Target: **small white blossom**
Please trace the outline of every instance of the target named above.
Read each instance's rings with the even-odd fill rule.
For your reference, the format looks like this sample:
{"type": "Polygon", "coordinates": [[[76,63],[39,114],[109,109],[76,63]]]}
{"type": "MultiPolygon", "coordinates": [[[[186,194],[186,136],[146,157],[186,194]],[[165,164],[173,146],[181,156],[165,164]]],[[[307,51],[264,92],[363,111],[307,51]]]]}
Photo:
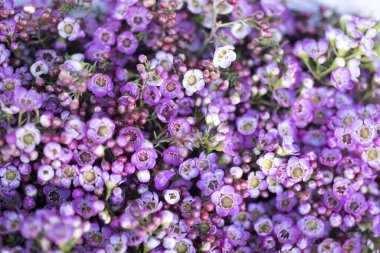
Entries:
{"type": "Polygon", "coordinates": [[[220,119],[218,114],[216,113],[210,113],[212,114],[207,114],[205,119],[207,124],[210,125],[214,126],[218,126],[220,123],[220,119]]]}
{"type": "Polygon", "coordinates": [[[65,38],[63,39],[68,39],[69,41],[73,41],[78,38],[80,31],[80,26],[78,22],[73,18],[69,17],[66,17],[65,19],[58,24],[58,30],[60,37],[65,38]]]}
{"type": "Polygon", "coordinates": [[[244,39],[251,31],[251,27],[244,23],[241,22],[234,24],[231,29],[231,32],[234,37],[238,39],[244,39]]]}
{"type": "Polygon", "coordinates": [[[217,67],[226,68],[230,66],[232,62],[236,60],[236,54],[234,51],[234,47],[230,45],[228,45],[221,47],[217,48],[214,54],[213,63],[215,67],[217,67]]]}
{"type": "Polygon", "coordinates": [[[195,70],[190,70],[185,73],[182,83],[184,87],[186,90],[186,94],[190,96],[191,95],[196,92],[204,88],[205,84],[205,83],[202,70],[197,69],[193,69],[195,70]]]}
{"type": "Polygon", "coordinates": [[[46,62],[42,60],[38,60],[40,61],[37,61],[31,65],[30,70],[31,74],[35,77],[39,77],[41,75],[47,74],[49,70],[49,68],[46,62]]]}
{"type": "Polygon", "coordinates": [[[226,0],[223,0],[219,1],[219,2],[216,7],[217,13],[223,15],[229,14],[234,10],[233,5],[229,4],[226,0]]]}
{"type": "Polygon", "coordinates": [[[187,7],[190,12],[194,14],[200,14],[202,12],[203,8],[208,2],[208,0],[187,0],[187,7]]]}
{"type": "Polygon", "coordinates": [[[180,198],[180,195],[178,191],[176,190],[169,189],[164,192],[164,196],[165,200],[168,204],[173,205],[179,202],[180,198]]]}

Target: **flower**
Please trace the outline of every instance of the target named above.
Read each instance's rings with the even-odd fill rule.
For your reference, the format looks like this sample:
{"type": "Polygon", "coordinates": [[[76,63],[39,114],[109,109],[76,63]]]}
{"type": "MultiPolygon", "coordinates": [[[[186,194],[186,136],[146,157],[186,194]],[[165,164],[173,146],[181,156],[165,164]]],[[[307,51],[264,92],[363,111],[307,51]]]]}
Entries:
{"type": "Polygon", "coordinates": [[[260,195],[260,191],[262,191],[266,189],[267,188],[267,184],[265,180],[264,182],[265,176],[261,171],[255,171],[257,172],[253,172],[249,173],[247,181],[248,185],[248,190],[251,198],[256,198],[260,195]]]}
{"type": "Polygon", "coordinates": [[[353,84],[351,80],[351,73],[349,69],[347,68],[341,67],[337,67],[331,74],[331,81],[334,87],[336,87],[338,90],[343,91],[352,90],[353,88],[353,84]]]}
{"type": "Polygon", "coordinates": [[[22,87],[17,87],[14,91],[14,95],[13,100],[17,107],[22,111],[31,111],[36,110],[40,108],[42,104],[42,95],[37,92],[34,90],[28,90],[22,87]]]}
{"type": "Polygon", "coordinates": [[[69,17],[67,17],[59,23],[57,29],[58,27],[58,32],[61,38],[66,39],[70,40],[68,41],[73,41],[77,39],[79,37],[80,33],[80,26],[76,19],[69,17]]]}
{"type": "Polygon", "coordinates": [[[103,117],[97,118],[99,117],[94,117],[88,122],[86,131],[87,137],[94,141],[96,143],[100,143],[100,144],[105,142],[113,136],[115,128],[115,125],[113,121],[107,117],[103,117]]]}
{"type": "Polygon", "coordinates": [[[223,179],[224,175],[224,174],[223,170],[219,169],[214,169],[216,170],[207,170],[200,173],[201,178],[197,183],[197,187],[202,191],[202,195],[206,196],[210,196],[213,192],[219,189],[224,183],[223,179]]]}
{"type": "Polygon", "coordinates": [[[295,183],[302,181],[306,182],[305,181],[309,180],[313,172],[313,170],[310,165],[308,161],[304,158],[300,158],[293,156],[292,156],[288,161],[286,169],[287,176],[289,177],[290,182],[295,183]]]}
{"type": "Polygon", "coordinates": [[[39,144],[41,140],[40,131],[36,128],[34,124],[30,123],[29,123],[25,125],[25,126],[17,128],[15,133],[16,137],[16,144],[18,148],[26,152],[30,152],[34,150],[37,144],[38,145],[39,144]]]}
{"type": "Polygon", "coordinates": [[[212,193],[211,198],[212,203],[216,206],[216,212],[218,216],[224,217],[230,215],[235,215],[239,210],[239,205],[243,202],[242,198],[240,194],[236,193],[233,187],[229,185],[224,185],[218,190],[212,193]]]}
{"type": "Polygon", "coordinates": [[[321,56],[327,52],[328,48],[329,45],[327,40],[326,39],[322,39],[318,41],[317,41],[310,39],[306,39],[302,41],[302,46],[304,51],[309,57],[313,58],[317,58],[321,56]]]}
{"type": "Polygon", "coordinates": [[[137,169],[142,170],[152,169],[156,164],[157,154],[154,149],[150,148],[142,148],[138,150],[132,155],[131,161],[136,167],[137,169]]]}
{"type": "Polygon", "coordinates": [[[151,21],[149,17],[150,13],[148,9],[144,7],[141,7],[133,6],[128,8],[126,16],[126,20],[128,24],[131,28],[132,32],[139,32],[143,31],[147,29],[147,27],[151,21]]]}
{"type": "Polygon", "coordinates": [[[309,215],[302,217],[297,223],[298,228],[302,231],[302,233],[308,237],[313,238],[318,238],[322,236],[323,236],[325,226],[323,221],[313,216],[309,215]]]}
{"type": "Polygon", "coordinates": [[[138,41],[134,34],[128,31],[121,33],[117,38],[117,49],[118,51],[128,55],[132,55],[136,50],[138,46],[138,41]]]}
{"type": "Polygon", "coordinates": [[[0,44],[0,64],[4,62],[8,61],[9,57],[10,57],[11,53],[5,46],[4,44],[0,44]]]}
{"type": "Polygon", "coordinates": [[[21,178],[20,174],[16,167],[12,166],[10,166],[6,167],[0,168],[0,178],[1,186],[6,188],[9,190],[16,189],[20,186],[20,182],[21,178]]]}
{"type": "Polygon", "coordinates": [[[257,115],[254,115],[246,114],[236,120],[236,124],[238,131],[243,135],[250,135],[254,133],[257,127],[258,123],[258,119],[257,115]]]}
{"type": "Polygon", "coordinates": [[[228,45],[225,46],[217,48],[214,54],[213,63],[215,67],[227,68],[230,66],[232,62],[236,60],[236,54],[234,51],[234,46],[228,45]]]}
{"type": "Polygon", "coordinates": [[[97,97],[102,97],[108,95],[110,95],[113,90],[114,86],[114,85],[111,79],[108,75],[98,73],[94,75],[93,75],[89,81],[87,83],[87,88],[97,97]]]}
{"type": "Polygon", "coordinates": [[[186,72],[183,78],[182,84],[186,90],[186,94],[190,96],[194,93],[203,89],[205,85],[205,83],[202,71],[198,69],[194,69],[186,72]]]}

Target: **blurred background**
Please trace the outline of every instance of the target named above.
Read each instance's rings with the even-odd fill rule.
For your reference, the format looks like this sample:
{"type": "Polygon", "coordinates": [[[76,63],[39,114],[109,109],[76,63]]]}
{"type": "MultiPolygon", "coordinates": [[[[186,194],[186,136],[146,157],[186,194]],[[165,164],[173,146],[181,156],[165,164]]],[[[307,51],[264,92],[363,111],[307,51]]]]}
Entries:
{"type": "MultiPolygon", "coordinates": [[[[342,14],[359,14],[365,16],[370,16],[380,18],[380,0],[284,0],[291,9],[301,11],[318,12],[320,4],[322,4],[327,7],[331,8],[342,14]]],[[[39,5],[44,5],[49,4],[50,0],[14,0],[16,6],[24,5],[33,2],[39,5]]],[[[93,5],[102,7],[102,0],[93,0],[93,5]]]]}

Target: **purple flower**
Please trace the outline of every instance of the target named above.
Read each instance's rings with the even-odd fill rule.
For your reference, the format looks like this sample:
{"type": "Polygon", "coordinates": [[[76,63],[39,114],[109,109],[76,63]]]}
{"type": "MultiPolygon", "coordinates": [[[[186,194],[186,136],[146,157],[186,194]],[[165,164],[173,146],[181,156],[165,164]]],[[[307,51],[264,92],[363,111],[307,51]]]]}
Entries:
{"type": "Polygon", "coordinates": [[[100,168],[96,166],[86,165],[80,169],[79,174],[73,181],[75,187],[76,186],[82,186],[85,191],[89,191],[90,192],[100,188],[104,186],[104,182],[102,176],[102,172],[100,168]]]}
{"type": "Polygon", "coordinates": [[[295,95],[294,90],[290,89],[282,88],[278,88],[280,89],[276,89],[273,93],[273,97],[277,102],[279,104],[283,107],[290,107],[293,103],[295,99],[295,95]]]}
{"type": "Polygon", "coordinates": [[[163,101],[158,105],[156,107],[155,111],[157,116],[159,120],[165,123],[167,123],[172,119],[176,117],[178,113],[178,105],[172,100],[167,100],[163,101]]]}
{"type": "Polygon", "coordinates": [[[175,147],[170,147],[166,149],[165,149],[162,154],[164,162],[167,164],[176,165],[180,165],[183,160],[183,158],[181,155],[179,149],[175,147]]]}
{"type": "Polygon", "coordinates": [[[304,51],[309,57],[313,58],[317,58],[326,53],[328,49],[329,44],[327,40],[326,39],[322,39],[318,41],[317,41],[310,39],[306,39],[302,41],[302,47],[304,51]]]}
{"type": "Polygon", "coordinates": [[[224,175],[224,174],[223,170],[219,169],[215,169],[217,170],[208,170],[201,172],[201,178],[197,183],[197,187],[202,191],[202,195],[206,196],[210,196],[213,192],[219,189],[224,183],[223,179],[224,175]]]}
{"type": "Polygon", "coordinates": [[[16,146],[20,149],[25,151],[26,152],[30,152],[34,150],[37,144],[38,145],[39,144],[41,140],[40,131],[36,128],[34,124],[30,123],[29,123],[25,125],[25,126],[17,128],[15,133],[16,137],[16,146]]]}
{"type": "Polygon", "coordinates": [[[259,218],[255,221],[254,228],[256,232],[259,236],[266,236],[271,234],[273,230],[274,225],[272,221],[272,220],[265,216],[259,218]]]}
{"type": "Polygon", "coordinates": [[[358,253],[362,252],[363,248],[361,240],[358,238],[354,237],[345,241],[345,242],[342,246],[343,252],[358,253]]]}
{"type": "Polygon", "coordinates": [[[288,160],[288,163],[286,169],[287,176],[288,176],[291,183],[297,183],[303,181],[305,181],[304,182],[309,180],[313,172],[313,170],[309,163],[309,161],[304,158],[300,158],[293,156],[288,160]]]}
{"type": "Polygon", "coordinates": [[[340,149],[335,148],[333,149],[324,148],[321,153],[320,157],[319,158],[320,163],[327,166],[332,167],[339,163],[342,157],[342,153],[341,153],[340,149]]]}
{"type": "Polygon", "coordinates": [[[132,33],[128,31],[121,33],[117,38],[117,49],[118,51],[128,55],[131,55],[136,51],[139,44],[137,39],[136,36],[132,33]]]}
{"type": "Polygon", "coordinates": [[[87,124],[87,128],[86,133],[88,138],[89,138],[96,143],[103,143],[105,142],[113,136],[115,128],[115,125],[113,121],[107,117],[95,117],[90,120],[87,124]]]}
{"type": "Polygon", "coordinates": [[[181,85],[178,80],[172,79],[174,78],[168,78],[170,79],[166,79],[160,86],[160,90],[162,95],[167,98],[172,99],[179,96],[181,93],[181,85]]]}
{"type": "Polygon", "coordinates": [[[344,92],[348,90],[352,90],[354,86],[351,80],[351,73],[349,69],[348,68],[338,67],[331,73],[331,81],[334,87],[338,89],[340,91],[344,92]]]}
{"type": "Polygon", "coordinates": [[[325,232],[325,225],[323,221],[311,215],[307,215],[298,220],[297,225],[298,227],[304,235],[310,238],[320,238],[325,232]]]}
{"type": "Polygon", "coordinates": [[[8,59],[10,56],[11,52],[6,48],[4,44],[0,44],[0,64],[4,62],[8,61],[8,59]]]}
{"type": "Polygon", "coordinates": [[[178,172],[181,177],[186,180],[190,180],[198,176],[199,174],[199,169],[197,165],[198,159],[199,158],[194,158],[186,160],[180,164],[179,170],[178,172]]]}
{"type": "Polygon", "coordinates": [[[4,167],[0,168],[0,178],[1,186],[4,187],[9,190],[16,189],[20,186],[20,182],[21,178],[20,174],[16,167],[12,166],[7,166],[9,167],[4,167]]]}
{"type": "Polygon", "coordinates": [[[276,224],[274,228],[274,232],[277,238],[280,243],[289,245],[290,244],[294,244],[297,240],[300,234],[300,233],[299,229],[295,226],[294,225],[292,220],[288,218],[286,218],[282,220],[277,224],[276,224]]]}
{"type": "Polygon", "coordinates": [[[328,238],[324,240],[318,245],[318,253],[340,253],[342,249],[340,243],[337,242],[330,238],[328,238]]]}
{"type": "Polygon", "coordinates": [[[129,26],[131,26],[131,30],[134,32],[138,31],[139,32],[143,31],[147,29],[147,27],[151,21],[150,17],[150,13],[148,9],[144,7],[139,7],[131,6],[133,7],[129,7],[126,16],[126,20],[129,26]]]}
{"type": "Polygon", "coordinates": [[[161,171],[156,175],[154,181],[156,190],[162,190],[166,188],[169,184],[169,182],[171,179],[176,173],[170,170],[164,170],[166,171],[161,171]]]}
{"type": "Polygon", "coordinates": [[[113,45],[115,42],[115,34],[112,29],[105,27],[99,27],[94,34],[94,40],[98,43],[104,44],[107,45],[113,45]]]}
{"type": "Polygon", "coordinates": [[[157,87],[153,86],[148,86],[143,89],[143,96],[144,102],[148,104],[149,105],[155,105],[159,103],[161,99],[161,93],[159,89],[157,87]]]}
{"type": "Polygon", "coordinates": [[[239,206],[242,202],[243,200],[240,194],[236,193],[233,187],[229,185],[224,185],[218,190],[213,192],[211,196],[211,200],[212,202],[216,207],[216,212],[219,216],[224,217],[230,215],[234,215],[240,210],[239,206]]]}
{"type": "Polygon", "coordinates": [[[190,133],[191,127],[189,123],[186,119],[182,118],[177,118],[170,120],[168,126],[168,130],[171,136],[178,138],[181,138],[185,136],[189,133],[190,133]]]}
{"type": "Polygon", "coordinates": [[[259,197],[261,191],[265,190],[267,188],[267,184],[265,180],[265,175],[260,171],[255,171],[257,172],[253,172],[249,173],[247,181],[248,185],[248,190],[251,198],[255,198],[259,197]]]}
{"type": "Polygon", "coordinates": [[[309,100],[303,98],[299,98],[293,103],[292,108],[292,116],[295,122],[296,126],[300,128],[304,128],[308,123],[312,121],[313,117],[313,106],[310,102],[309,100]]]}
{"type": "Polygon", "coordinates": [[[353,215],[357,218],[359,219],[364,213],[367,210],[368,206],[367,202],[363,194],[359,192],[357,192],[349,196],[344,205],[344,210],[348,213],[353,215]]]}
{"type": "Polygon", "coordinates": [[[120,129],[117,139],[116,137],[116,140],[117,144],[121,147],[125,147],[128,153],[129,152],[133,152],[141,147],[143,143],[144,139],[144,138],[141,131],[135,127],[131,126],[120,129]]]}
{"type": "Polygon", "coordinates": [[[42,104],[42,95],[37,92],[34,90],[28,90],[22,87],[17,87],[14,91],[14,95],[13,99],[16,106],[22,111],[31,111],[36,110],[40,108],[42,104]]]}
{"type": "Polygon", "coordinates": [[[376,132],[375,130],[373,121],[369,119],[364,119],[366,120],[356,120],[353,124],[352,129],[353,127],[353,137],[356,142],[360,145],[364,147],[368,147],[372,144],[374,139],[376,136],[376,132]]]}
{"type": "Polygon", "coordinates": [[[156,164],[157,155],[156,151],[152,148],[141,148],[134,153],[131,158],[131,162],[135,165],[137,169],[141,170],[145,170],[152,169],[156,164]]]}
{"type": "Polygon", "coordinates": [[[147,210],[151,213],[157,212],[158,211],[162,209],[163,204],[159,199],[159,198],[156,192],[145,191],[137,201],[137,203],[147,210]]]}
{"type": "Polygon", "coordinates": [[[257,127],[258,123],[258,117],[255,113],[254,115],[248,114],[246,114],[236,120],[236,122],[237,130],[243,135],[249,135],[253,134],[257,127]]]}
{"type": "Polygon", "coordinates": [[[75,212],[85,218],[89,218],[99,213],[104,210],[105,206],[105,204],[102,200],[98,200],[98,197],[97,197],[93,195],[87,194],[83,197],[77,198],[73,200],[73,207],[75,212]]]}
{"type": "Polygon", "coordinates": [[[114,85],[111,79],[108,75],[97,73],[96,75],[95,73],[87,83],[87,88],[97,97],[102,97],[111,94],[113,90],[114,86],[114,85]]]}

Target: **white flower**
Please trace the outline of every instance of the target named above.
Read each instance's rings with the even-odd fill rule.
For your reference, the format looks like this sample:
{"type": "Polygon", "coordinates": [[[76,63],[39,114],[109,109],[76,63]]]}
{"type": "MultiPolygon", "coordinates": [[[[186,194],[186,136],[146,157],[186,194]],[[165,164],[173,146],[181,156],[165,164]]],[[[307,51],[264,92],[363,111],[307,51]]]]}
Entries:
{"type": "Polygon", "coordinates": [[[197,69],[193,69],[195,70],[190,70],[185,73],[182,83],[184,87],[186,90],[186,94],[190,96],[191,95],[196,92],[204,88],[205,84],[205,83],[202,70],[197,69]]]}
{"type": "Polygon", "coordinates": [[[210,113],[212,114],[207,114],[205,119],[207,124],[210,125],[214,126],[218,126],[220,123],[220,119],[218,114],[216,113],[210,113]]]}
{"type": "Polygon", "coordinates": [[[178,191],[176,190],[169,189],[164,192],[164,196],[165,200],[168,204],[173,205],[179,202],[180,198],[180,195],[178,191]]]}
{"type": "Polygon", "coordinates": [[[217,48],[214,54],[213,63],[215,67],[217,67],[226,68],[230,66],[232,62],[236,60],[236,54],[234,51],[234,46],[228,45],[225,46],[217,48]]]}
{"type": "Polygon", "coordinates": [[[218,14],[225,15],[231,13],[233,10],[233,5],[229,4],[227,1],[223,0],[222,0],[217,4],[216,9],[218,14]]]}
{"type": "Polygon", "coordinates": [[[49,70],[49,68],[46,62],[42,60],[38,60],[40,61],[37,61],[31,65],[30,70],[31,74],[35,77],[39,77],[41,75],[47,74],[49,70]]]}
{"type": "Polygon", "coordinates": [[[18,128],[15,133],[16,137],[16,146],[20,149],[26,151],[24,152],[29,152],[33,151],[37,144],[39,144],[41,139],[40,138],[40,133],[38,129],[34,126],[35,125],[31,123],[27,124],[23,127],[18,128]]]}
{"type": "Polygon", "coordinates": [[[61,38],[67,39],[70,41],[77,39],[80,32],[80,26],[78,22],[73,18],[69,17],[66,17],[65,19],[58,24],[58,31],[61,38]]]}
{"type": "Polygon", "coordinates": [[[251,31],[251,27],[244,23],[240,22],[235,24],[234,24],[231,29],[231,32],[233,36],[237,39],[244,39],[251,31]]]}
{"type": "Polygon", "coordinates": [[[202,11],[203,10],[203,6],[207,4],[208,2],[208,0],[187,0],[187,7],[190,12],[196,14],[200,14],[202,11]]]}

